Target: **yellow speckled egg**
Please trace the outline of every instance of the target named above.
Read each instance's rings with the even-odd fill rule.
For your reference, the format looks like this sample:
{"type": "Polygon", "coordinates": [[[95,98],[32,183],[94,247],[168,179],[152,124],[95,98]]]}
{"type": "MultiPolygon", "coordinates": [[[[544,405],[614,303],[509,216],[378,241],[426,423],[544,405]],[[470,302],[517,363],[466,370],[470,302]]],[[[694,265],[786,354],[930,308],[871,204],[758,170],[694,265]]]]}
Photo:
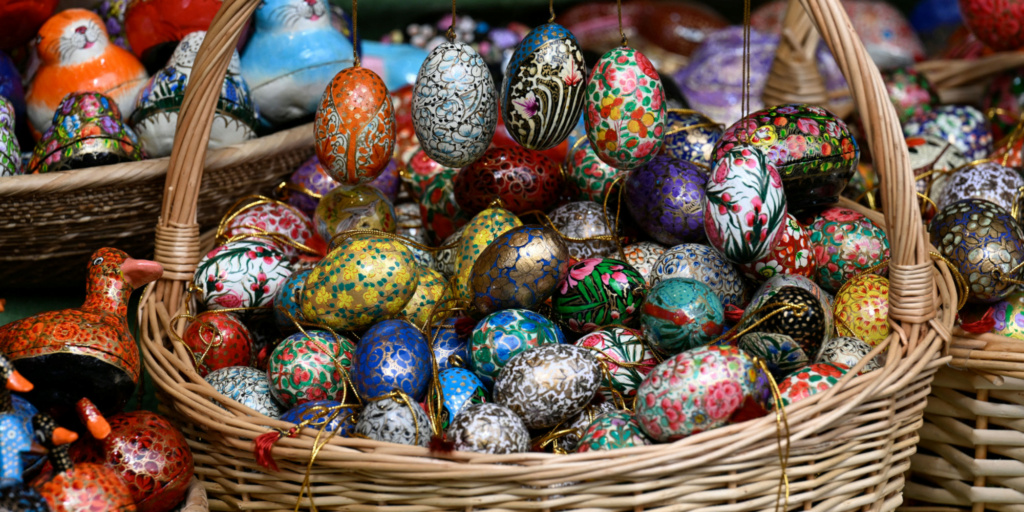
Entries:
{"type": "Polygon", "coordinates": [[[475,262],[487,246],[499,236],[510,229],[521,226],[521,221],[511,212],[502,208],[489,208],[479,213],[467,224],[457,249],[455,265],[456,295],[459,299],[472,300],[470,285],[472,270],[475,262]]]}
{"type": "Polygon", "coordinates": [[[382,320],[398,316],[413,296],[418,284],[419,267],[414,263],[414,256],[411,250],[401,242],[378,236],[364,235],[344,239],[317,264],[306,279],[300,301],[303,315],[306,319],[322,323],[334,329],[357,330],[368,327],[382,320]]]}
{"type": "Polygon", "coordinates": [[[404,307],[403,313],[407,319],[418,327],[423,328],[427,325],[431,313],[435,306],[446,298],[445,293],[446,279],[437,271],[420,265],[418,279],[418,284],[412,297],[404,307]]]}
{"type": "Polygon", "coordinates": [[[836,294],[834,308],[835,322],[839,335],[860,338],[872,346],[876,346],[887,337],[891,330],[888,321],[888,304],[889,282],[887,278],[872,274],[864,274],[849,280],[836,294]]]}

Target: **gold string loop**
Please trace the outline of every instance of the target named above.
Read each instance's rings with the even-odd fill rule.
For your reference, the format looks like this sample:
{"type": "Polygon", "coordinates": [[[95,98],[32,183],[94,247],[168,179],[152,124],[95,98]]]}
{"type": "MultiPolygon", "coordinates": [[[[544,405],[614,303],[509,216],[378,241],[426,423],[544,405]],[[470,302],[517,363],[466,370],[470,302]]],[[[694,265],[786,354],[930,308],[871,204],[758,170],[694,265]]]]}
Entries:
{"type": "Polygon", "coordinates": [[[755,367],[759,369],[768,381],[775,407],[778,453],[781,472],[780,481],[777,496],[775,510],[779,512],[780,508],[780,501],[784,501],[781,510],[785,511],[789,509],[790,486],[787,472],[790,453],[790,430],[786,413],[782,403],[782,397],[776,382],[763,359],[757,356],[753,357],[755,367]],[[785,436],[785,449],[781,444],[785,436]]]}
{"type": "Polygon", "coordinates": [[[621,47],[628,47],[628,41],[625,33],[623,28],[622,15],[622,0],[617,0],[617,4],[618,26],[621,38],[621,47]]]}
{"type": "Polygon", "coordinates": [[[454,42],[456,34],[455,35],[454,26],[456,22],[456,0],[452,0],[451,24],[446,32],[446,36],[449,42],[454,42]]]}
{"type": "Polygon", "coordinates": [[[555,20],[556,16],[554,11],[553,2],[555,0],[549,0],[549,10],[550,16],[547,22],[548,23],[553,23],[555,20]]]}

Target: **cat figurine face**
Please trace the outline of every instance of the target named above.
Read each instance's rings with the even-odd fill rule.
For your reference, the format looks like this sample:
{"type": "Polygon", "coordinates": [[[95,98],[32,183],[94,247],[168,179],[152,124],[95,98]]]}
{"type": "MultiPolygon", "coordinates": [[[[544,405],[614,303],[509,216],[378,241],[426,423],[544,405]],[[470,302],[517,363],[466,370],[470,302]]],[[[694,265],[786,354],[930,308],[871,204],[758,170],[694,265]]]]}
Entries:
{"type": "Polygon", "coordinates": [[[286,32],[326,28],[331,28],[330,16],[328,14],[329,7],[326,0],[264,0],[256,12],[256,22],[258,30],[270,30],[286,32]]]}
{"type": "Polygon", "coordinates": [[[90,11],[78,9],[71,9],[61,12],[51,18],[40,30],[37,47],[41,61],[46,65],[70,65],[81,64],[101,57],[109,44],[109,39],[100,17],[90,11]]]}

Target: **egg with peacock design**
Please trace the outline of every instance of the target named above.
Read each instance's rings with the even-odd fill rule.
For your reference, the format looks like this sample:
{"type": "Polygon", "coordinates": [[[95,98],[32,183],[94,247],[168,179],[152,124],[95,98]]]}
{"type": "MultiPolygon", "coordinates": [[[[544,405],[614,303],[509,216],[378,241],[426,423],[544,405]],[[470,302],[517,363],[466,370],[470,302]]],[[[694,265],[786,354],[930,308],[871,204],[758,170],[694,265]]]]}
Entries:
{"type": "Polygon", "coordinates": [[[470,353],[470,367],[485,385],[491,386],[501,370],[513,356],[540,345],[564,343],[565,339],[559,327],[543,316],[533,311],[520,309],[510,309],[492,313],[479,322],[473,330],[469,341],[470,353]]]}
{"type": "Polygon", "coordinates": [[[569,267],[566,279],[562,281],[552,300],[553,311],[556,317],[574,332],[587,333],[609,324],[635,325],[646,293],[646,282],[638,272],[623,261],[609,258],[589,258],[581,261],[569,267]]]}
{"type": "Polygon", "coordinates": [[[387,166],[391,159],[395,143],[395,114],[391,99],[384,81],[374,71],[357,66],[338,71],[324,92],[317,110],[314,122],[316,153],[326,172],[338,182],[353,185],[373,181],[387,166]]]}
{"type": "Polygon", "coordinates": [[[355,345],[343,336],[336,336],[328,331],[314,330],[307,330],[292,335],[281,341],[274,349],[269,358],[267,372],[271,387],[271,391],[278,402],[290,408],[305,402],[329,399],[340,400],[345,399],[346,375],[351,370],[355,345]]]}
{"type": "Polygon", "coordinates": [[[640,322],[643,335],[653,348],[664,354],[671,355],[708,344],[722,333],[724,325],[724,309],[720,300],[710,287],[696,280],[684,278],[671,278],[662,281],[651,288],[641,309],[640,322]]]}
{"type": "Polygon", "coordinates": [[[354,361],[352,373],[352,380],[362,400],[377,399],[397,390],[418,401],[425,396],[431,377],[431,360],[430,349],[426,340],[422,333],[407,321],[395,319],[382,321],[370,328],[359,341],[353,355],[354,361]]]}
{"type": "Polygon", "coordinates": [[[477,312],[484,315],[503,309],[523,308],[528,309],[538,306],[550,297],[568,273],[569,257],[567,248],[561,237],[552,228],[528,225],[511,229],[500,235],[486,247],[473,264],[470,284],[471,302],[477,312]]]}
{"type": "Polygon", "coordinates": [[[502,200],[503,206],[517,215],[532,210],[546,211],[558,201],[564,180],[559,166],[541,153],[517,147],[495,147],[488,150],[476,160],[460,170],[455,176],[453,182],[455,198],[460,208],[468,214],[473,215],[488,208],[491,203],[498,199],[502,200]]]}

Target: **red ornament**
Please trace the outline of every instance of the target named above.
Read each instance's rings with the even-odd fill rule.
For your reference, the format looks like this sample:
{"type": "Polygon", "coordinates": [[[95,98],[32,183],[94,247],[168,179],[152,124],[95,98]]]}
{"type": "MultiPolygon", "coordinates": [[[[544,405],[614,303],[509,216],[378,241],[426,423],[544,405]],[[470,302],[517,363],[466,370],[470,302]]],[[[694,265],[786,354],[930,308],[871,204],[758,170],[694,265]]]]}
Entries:
{"type": "Polygon", "coordinates": [[[455,200],[468,215],[474,215],[485,209],[496,199],[500,198],[507,209],[517,215],[533,210],[548,211],[558,200],[564,181],[558,165],[538,152],[515,147],[491,147],[476,161],[460,170],[454,179],[455,200]]]}
{"type": "Polygon", "coordinates": [[[184,342],[192,352],[195,357],[198,373],[204,377],[212,371],[232,366],[249,366],[252,361],[252,337],[248,329],[234,313],[218,311],[207,311],[198,315],[194,321],[188,325],[183,337],[184,342]]]}
{"type": "Polygon", "coordinates": [[[57,5],[57,0],[5,0],[0,2],[0,50],[10,51],[25,45],[34,37],[41,26],[54,12],[57,5]]]}
{"type": "Polygon", "coordinates": [[[150,51],[160,52],[162,46],[169,46],[171,50],[186,35],[192,32],[208,30],[213,18],[221,6],[222,0],[137,0],[129,2],[125,14],[125,33],[133,53],[141,59],[148,60],[150,51]]]}
{"type": "Polygon", "coordinates": [[[999,51],[1007,51],[1014,50],[1024,47],[1024,0],[959,0],[960,10],[963,16],[965,24],[977,38],[993,49],[999,51]]]}

